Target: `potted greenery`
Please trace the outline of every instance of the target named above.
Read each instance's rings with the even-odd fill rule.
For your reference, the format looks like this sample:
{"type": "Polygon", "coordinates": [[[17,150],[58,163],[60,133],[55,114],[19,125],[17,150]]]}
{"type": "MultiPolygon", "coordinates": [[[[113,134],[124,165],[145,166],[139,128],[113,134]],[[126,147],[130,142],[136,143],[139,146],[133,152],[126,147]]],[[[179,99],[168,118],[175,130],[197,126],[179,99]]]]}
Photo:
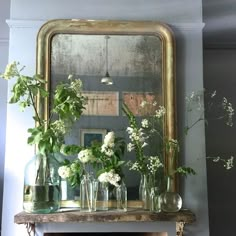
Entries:
{"type": "Polygon", "coordinates": [[[41,115],[37,107],[36,97],[46,98],[51,96],[45,88],[46,81],[39,75],[27,76],[22,74],[23,68],[17,61],[7,65],[5,72],[0,77],[8,80],[14,78],[16,81],[12,89],[12,94],[9,103],[18,103],[23,112],[28,107],[32,106],[34,110],[35,114],[33,117],[37,126],[28,129],[29,135],[27,144],[36,146],[36,153],[35,158],[28,163],[25,169],[24,198],[24,202],[23,206],[25,211],[33,213],[47,213],[55,211],[60,207],[60,179],[58,172],[59,164],[55,157],[55,154],[61,151],[68,152],[73,148],[78,149],[79,147],[73,145],[68,147],[65,144],[64,136],[70,129],[73,123],[79,119],[84,109],[85,109],[86,99],[82,94],[82,83],[80,79],[75,79],[70,75],[66,81],[57,85],[53,95],[53,103],[50,110],[50,116],[47,120],[42,113],[41,115]]]}

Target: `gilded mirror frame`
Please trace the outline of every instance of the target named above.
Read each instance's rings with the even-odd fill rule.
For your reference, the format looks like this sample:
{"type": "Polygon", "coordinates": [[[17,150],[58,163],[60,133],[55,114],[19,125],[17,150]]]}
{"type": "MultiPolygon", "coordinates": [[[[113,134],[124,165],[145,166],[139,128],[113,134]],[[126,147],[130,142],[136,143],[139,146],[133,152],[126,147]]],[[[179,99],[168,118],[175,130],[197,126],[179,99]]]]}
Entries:
{"type": "MultiPolygon", "coordinates": [[[[68,19],[57,20],[52,20],[45,23],[40,29],[37,36],[37,67],[36,65],[37,74],[41,74],[47,82],[45,86],[48,91],[50,86],[51,46],[52,38],[57,34],[71,34],[94,35],[147,35],[156,36],[160,38],[162,46],[162,82],[163,102],[166,109],[166,113],[163,126],[165,135],[168,139],[176,139],[176,113],[175,88],[176,90],[175,81],[175,41],[173,33],[169,26],[161,22],[145,21],[122,21],[90,20],[68,19]]],[[[38,111],[48,120],[49,99],[38,98],[38,111]]],[[[171,171],[176,168],[176,162],[173,167],[168,160],[167,153],[165,156],[165,168],[171,171]]],[[[175,181],[175,188],[177,188],[177,181],[175,181]]]]}

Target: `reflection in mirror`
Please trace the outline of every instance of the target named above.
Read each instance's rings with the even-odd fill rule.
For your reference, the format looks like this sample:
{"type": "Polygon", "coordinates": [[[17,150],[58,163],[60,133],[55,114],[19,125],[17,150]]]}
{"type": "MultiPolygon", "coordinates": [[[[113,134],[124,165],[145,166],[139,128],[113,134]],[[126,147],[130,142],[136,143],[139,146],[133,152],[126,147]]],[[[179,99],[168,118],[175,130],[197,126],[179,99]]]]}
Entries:
{"type": "MultiPolygon", "coordinates": [[[[174,86],[173,63],[173,45],[171,33],[166,27],[157,23],[127,22],[117,22],[111,27],[109,22],[97,22],[93,25],[86,21],[82,24],[82,28],[77,28],[82,22],[74,22],[72,28],[68,28],[69,21],[61,21],[53,21],[43,27],[39,33],[38,40],[38,72],[44,74],[48,82],[48,88],[51,94],[59,82],[67,79],[68,75],[71,74],[82,80],[83,84],[84,95],[88,97],[88,103],[85,111],[82,117],[74,126],[70,135],[66,141],[69,144],[85,145],[90,143],[93,138],[100,140],[104,137],[104,133],[111,131],[115,132],[117,136],[125,138],[127,145],[130,141],[126,130],[129,125],[128,119],[122,111],[122,103],[125,103],[140,122],[142,118],[153,113],[152,108],[147,111],[142,111],[140,105],[145,100],[152,103],[157,101],[157,106],[165,106],[168,110],[167,115],[161,127],[162,131],[170,138],[175,138],[174,86]],[[101,84],[101,79],[107,74],[112,80],[112,85],[101,84]],[[58,23],[59,31],[54,27],[58,23]]],[[[124,169],[125,181],[128,187],[128,200],[134,200],[138,199],[138,187],[140,179],[140,175],[134,171],[128,171],[127,165],[124,169]]],[[[154,155],[159,151],[158,149],[161,142],[158,136],[154,136],[149,143],[145,154],[149,156],[154,155]]],[[[126,152],[124,160],[135,160],[135,152],[126,152]]],[[[168,162],[165,158],[165,162],[168,168],[168,162]]]]}
{"type": "MultiPolygon", "coordinates": [[[[51,92],[60,81],[67,79],[68,74],[73,74],[82,80],[85,94],[88,98],[88,104],[83,116],[73,128],[73,131],[67,141],[67,143],[76,144],[81,140],[81,129],[98,129],[110,131],[114,131],[117,136],[126,138],[126,143],[130,142],[127,136],[126,128],[129,126],[127,118],[123,114],[121,109],[123,101],[127,105],[134,114],[141,117],[140,105],[143,100],[151,102],[157,101],[159,105],[163,105],[162,92],[162,81],[161,77],[162,63],[161,42],[159,37],[153,36],[131,35],[133,36],[119,36],[115,35],[109,36],[109,53],[107,54],[107,44],[104,45],[104,39],[107,40],[107,35],[83,35],[59,34],[54,36],[52,40],[51,69],[51,92]],[[108,70],[113,79],[113,86],[107,86],[101,83],[101,79],[108,70]]],[[[139,176],[135,171],[131,171],[124,170],[127,187],[134,188],[134,191],[129,191],[129,199],[138,199],[138,192],[139,176]]],[[[158,152],[158,137],[155,138],[153,143],[149,143],[146,155],[151,156],[158,152]]],[[[134,152],[126,154],[125,158],[128,160],[134,160],[134,152]]]]}

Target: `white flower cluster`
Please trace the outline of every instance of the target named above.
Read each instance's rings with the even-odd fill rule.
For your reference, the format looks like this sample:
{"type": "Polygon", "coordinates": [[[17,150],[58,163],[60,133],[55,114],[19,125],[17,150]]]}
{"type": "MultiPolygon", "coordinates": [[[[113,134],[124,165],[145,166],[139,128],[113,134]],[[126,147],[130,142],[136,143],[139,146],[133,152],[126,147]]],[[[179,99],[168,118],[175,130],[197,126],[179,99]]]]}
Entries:
{"type": "Polygon", "coordinates": [[[227,123],[226,121],[226,125],[231,126],[233,126],[233,120],[234,110],[231,103],[227,101],[227,100],[224,96],[223,98],[222,105],[224,110],[226,111],[228,118],[227,123]]]}
{"type": "Polygon", "coordinates": [[[74,77],[71,73],[68,77],[68,80],[72,80],[71,81],[70,87],[76,92],[78,92],[78,96],[82,95],[81,94],[82,85],[82,81],[79,79],[74,79],[74,77]]]}
{"type": "Polygon", "coordinates": [[[93,156],[92,150],[86,149],[82,150],[81,150],[78,155],[78,159],[82,162],[80,163],[84,163],[84,164],[89,162],[93,162],[95,159],[94,154],[93,156]]]}
{"type": "Polygon", "coordinates": [[[224,166],[227,170],[231,169],[233,166],[234,157],[232,155],[226,162],[224,166]]]}
{"type": "Polygon", "coordinates": [[[105,172],[101,174],[100,174],[98,178],[99,182],[108,183],[109,183],[117,187],[118,186],[119,186],[118,182],[119,182],[121,178],[120,177],[114,170],[110,170],[109,172],[105,172]]]}
{"type": "Polygon", "coordinates": [[[145,100],[143,100],[140,105],[141,108],[143,108],[148,105],[157,106],[157,102],[156,101],[152,102],[149,102],[145,100]]]}
{"type": "Polygon", "coordinates": [[[138,142],[142,143],[142,147],[146,146],[147,144],[146,142],[145,144],[145,139],[146,141],[147,137],[145,137],[145,133],[144,133],[142,128],[138,129],[130,127],[127,127],[126,131],[128,132],[130,140],[133,142],[139,141],[138,142]]]}
{"type": "Polygon", "coordinates": [[[234,156],[232,156],[228,159],[220,158],[222,157],[219,156],[215,157],[207,157],[209,158],[213,158],[212,162],[213,161],[214,162],[218,162],[222,161],[224,164],[224,168],[225,166],[226,170],[228,170],[232,168],[233,168],[234,164],[233,166],[234,158],[234,156]]]}
{"type": "Polygon", "coordinates": [[[142,129],[143,128],[148,128],[149,127],[149,123],[148,119],[143,119],[141,122],[142,129]]]}
{"type": "MultiPolygon", "coordinates": [[[[129,128],[128,126],[127,131],[132,142],[136,142],[137,141],[141,143],[141,146],[142,148],[148,145],[145,141],[148,137],[144,137],[144,132],[143,134],[142,129],[136,130],[138,129],[134,129],[130,127],[129,128]]],[[[130,152],[135,149],[135,145],[132,143],[128,143],[127,146],[127,151],[130,152]]]]}
{"type": "Polygon", "coordinates": [[[60,168],[59,166],[58,172],[59,176],[63,179],[69,178],[71,174],[71,170],[69,166],[61,166],[60,168]]]}
{"type": "Polygon", "coordinates": [[[57,120],[55,121],[51,124],[51,128],[55,133],[57,135],[65,134],[66,132],[66,128],[64,122],[61,120],[57,120]]]}
{"type": "Polygon", "coordinates": [[[157,168],[163,167],[163,165],[160,160],[158,156],[151,156],[146,158],[149,158],[149,163],[147,165],[148,170],[153,174],[159,169],[157,168]]]}
{"type": "Polygon", "coordinates": [[[155,111],[155,115],[154,116],[160,119],[161,118],[165,115],[166,111],[165,107],[163,106],[159,106],[159,109],[155,111]]]}
{"type": "Polygon", "coordinates": [[[142,171],[142,168],[138,162],[134,162],[134,164],[133,162],[129,169],[131,170],[138,171],[142,171]]]}
{"type": "Polygon", "coordinates": [[[105,137],[104,140],[103,145],[101,147],[101,152],[110,157],[115,154],[114,153],[113,147],[115,146],[115,134],[112,130],[112,132],[108,132],[105,137]]]}
{"type": "Polygon", "coordinates": [[[14,62],[7,65],[5,70],[4,74],[1,74],[0,77],[4,78],[4,79],[8,80],[12,77],[16,76],[17,74],[17,65],[19,65],[19,63],[18,63],[14,61],[14,62]]]}

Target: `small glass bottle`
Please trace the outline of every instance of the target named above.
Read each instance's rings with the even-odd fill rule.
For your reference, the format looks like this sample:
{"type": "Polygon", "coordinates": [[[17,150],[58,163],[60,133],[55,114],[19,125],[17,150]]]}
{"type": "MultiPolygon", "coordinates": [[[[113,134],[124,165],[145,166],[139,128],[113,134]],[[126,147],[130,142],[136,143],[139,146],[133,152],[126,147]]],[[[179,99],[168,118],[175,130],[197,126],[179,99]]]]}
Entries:
{"type": "Polygon", "coordinates": [[[143,201],[143,209],[147,210],[148,208],[149,210],[149,190],[148,181],[148,177],[147,175],[143,175],[142,178],[142,185],[140,187],[140,200],[143,201]]]}
{"type": "Polygon", "coordinates": [[[160,199],[159,191],[157,187],[153,187],[151,188],[150,197],[150,201],[149,206],[150,206],[149,210],[152,212],[161,212],[161,208],[160,199]]]}
{"type": "Polygon", "coordinates": [[[117,210],[126,211],[127,211],[127,188],[124,182],[122,180],[122,183],[118,186],[116,188],[116,198],[117,210]]]}
{"type": "Polygon", "coordinates": [[[94,191],[93,202],[94,200],[93,209],[94,211],[98,210],[103,211],[107,211],[108,209],[108,183],[100,182],[98,180],[94,180],[93,183],[93,193],[94,191]]]}
{"type": "Polygon", "coordinates": [[[86,175],[83,175],[80,185],[80,211],[85,211],[91,212],[93,209],[93,184],[89,175],[85,174],[86,175]]]}

